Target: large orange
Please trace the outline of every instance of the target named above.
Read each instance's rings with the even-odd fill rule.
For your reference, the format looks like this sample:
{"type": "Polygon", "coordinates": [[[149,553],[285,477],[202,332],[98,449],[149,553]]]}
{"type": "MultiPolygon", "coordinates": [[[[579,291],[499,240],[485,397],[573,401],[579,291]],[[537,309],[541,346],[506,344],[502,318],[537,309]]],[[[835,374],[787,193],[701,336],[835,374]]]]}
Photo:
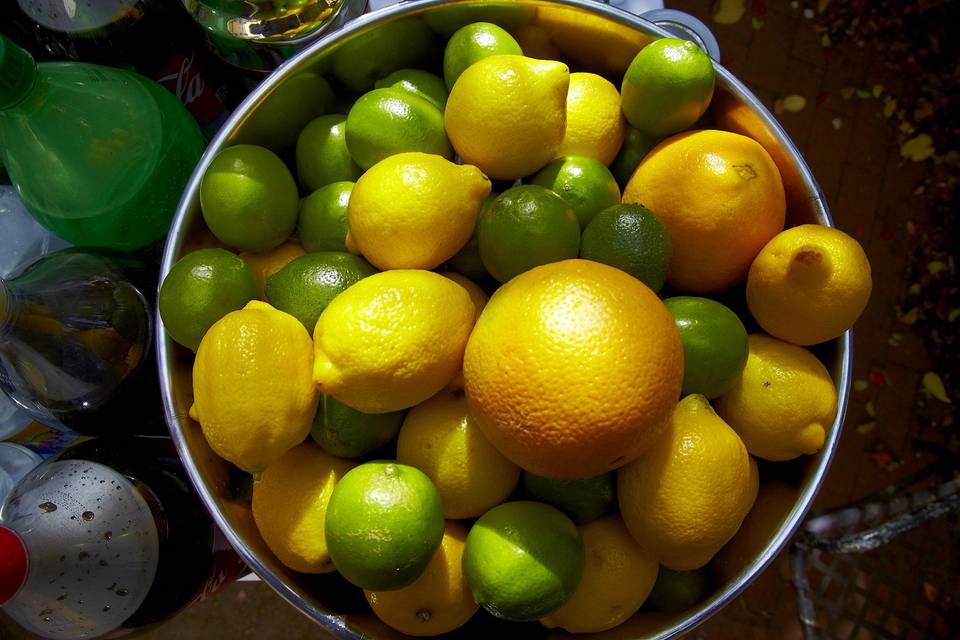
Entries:
{"type": "Polygon", "coordinates": [[[762,146],[751,138],[727,131],[702,130],[683,133],[666,139],[649,152],[634,172],[623,193],[623,203],[638,203],[652,211],[666,227],[674,251],[667,279],[668,284],[682,291],[697,293],[716,292],[733,286],[744,280],[753,259],[770,239],[784,228],[786,207],[783,184],[777,166],[762,146]]]}
{"type": "Polygon", "coordinates": [[[477,323],[467,345],[464,363],[464,378],[469,410],[486,438],[510,460],[530,472],[547,477],[568,479],[594,476],[622,466],[642,454],[666,428],[680,393],[683,373],[683,350],[673,317],[655,294],[638,280],[613,267],[586,260],[574,259],[539,266],[512,279],[494,294],[477,323]]]}
{"type": "Polygon", "coordinates": [[[724,91],[719,91],[714,94],[711,106],[715,122],[718,128],[747,136],[757,141],[771,156],[778,168],[783,182],[786,200],[791,205],[798,204],[809,195],[804,183],[799,167],[795,164],[786,150],[774,136],[771,130],[750,106],[724,91]]]}

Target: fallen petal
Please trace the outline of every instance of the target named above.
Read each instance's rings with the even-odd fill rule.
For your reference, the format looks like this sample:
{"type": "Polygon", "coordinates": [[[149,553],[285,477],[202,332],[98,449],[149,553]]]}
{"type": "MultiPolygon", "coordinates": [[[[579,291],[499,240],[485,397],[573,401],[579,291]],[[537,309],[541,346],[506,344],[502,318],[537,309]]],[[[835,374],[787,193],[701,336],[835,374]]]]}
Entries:
{"type": "Polygon", "coordinates": [[[783,108],[787,111],[796,113],[803,110],[806,105],[806,100],[802,95],[793,94],[783,98],[783,108]]]}
{"type": "Polygon", "coordinates": [[[876,421],[871,421],[859,425],[855,428],[858,434],[864,435],[875,429],[876,425],[876,421]]]}
{"type": "Polygon", "coordinates": [[[945,387],[939,375],[933,372],[926,372],[922,378],[922,383],[924,388],[930,395],[944,403],[953,403],[947,395],[945,387]]]}
{"type": "Polygon", "coordinates": [[[713,21],[719,24],[733,24],[739,21],[745,13],[746,5],[745,0],[719,0],[714,4],[712,16],[713,21]]]}
{"type": "Polygon", "coordinates": [[[901,156],[919,162],[927,159],[934,155],[935,150],[931,136],[925,133],[920,134],[904,143],[901,147],[901,156]]]}

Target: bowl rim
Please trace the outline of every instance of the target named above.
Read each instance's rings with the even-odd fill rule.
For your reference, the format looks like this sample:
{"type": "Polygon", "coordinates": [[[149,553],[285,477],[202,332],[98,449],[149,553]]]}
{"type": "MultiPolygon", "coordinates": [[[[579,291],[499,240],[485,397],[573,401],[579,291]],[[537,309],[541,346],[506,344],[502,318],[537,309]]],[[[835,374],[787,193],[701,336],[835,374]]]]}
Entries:
{"type": "MultiPolygon", "coordinates": [[[[311,64],[314,56],[355,34],[389,21],[442,5],[472,3],[476,1],[412,0],[361,15],[338,29],[325,34],[281,65],[246,97],[212,139],[185,186],[164,248],[160,273],[160,283],[175,263],[190,229],[188,219],[199,203],[199,189],[203,175],[216,153],[231,144],[231,138],[267,96],[290,76],[311,64]]],[[[784,548],[803,521],[823,483],[836,450],[846,413],[852,374],[852,329],[836,339],[837,354],[833,369],[837,374],[837,413],[823,445],[799,490],[798,498],[774,535],[759,554],[724,585],[649,639],[660,640],[688,632],[711,617],[748,587],[784,548]]],[[[359,640],[369,636],[348,624],[346,617],[310,603],[263,564],[229,523],[224,512],[192,458],[174,402],[172,375],[173,343],[164,330],[156,305],[156,341],[157,363],[166,422],[177,451],[194,487],[212,518],[229,542],[256,575],[285,600],[335,636],[359,640]]],[[[795,164],[809,197],[799,203],[812,208],[821,225],[834,226],[822,192],[805,160],[777,120],[745,85],[717,61],[713,61],[720,86],[748,106],[795,164]]],[[[658,37],[676,37],[666,30],[639,16],[595,0],[524,0],[536,6],[545,4],[562,5],[591,13],[641,32],[658,37]]]]}

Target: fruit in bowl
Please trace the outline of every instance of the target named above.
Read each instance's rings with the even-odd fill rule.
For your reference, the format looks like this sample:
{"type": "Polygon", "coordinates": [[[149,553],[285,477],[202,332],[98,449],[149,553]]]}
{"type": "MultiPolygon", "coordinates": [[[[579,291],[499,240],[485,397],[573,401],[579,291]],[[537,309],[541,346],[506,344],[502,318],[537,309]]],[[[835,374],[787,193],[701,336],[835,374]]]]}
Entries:
{"type": "MultiPolygon", "coordinates": [[[[833,383],[807,345],[833,338],[856,319],[869,292],[869,267],[841,232],[822,226],[783,228],[788,212],[779,167],[760,143],[739,133],[692,127],[710,108],[715,82],[713,65],[702,51],[670,37],[637,51],[616,71],[569,73],[575,54],[541,45],[561,58],[523,56],[533,23],[528,15],[518,23],[467,22],[442,29],[450,63],[441,78],[435,65],[366,68],[364,82],[351,82],[342,63],[329,80],[342,96],[355,96],[304,127],[290,166],[269,150],[238,145],[220,151],[201,190],[204,220],[227,254],[233,249],[264,281],[258,292],[249,275],[199,267],[206,254],[180,257],[191,275],[169,285],[161,316],[170,336],[197,350],[193,369],[194,417],[215,453],[253,476],[254,518],[267,546],[282,563],[297,573],[338,573],[364,595],[376,617],[404,634],[434,635],[452,631],[477,616],[530,621],[576,633],[615,629],[644,607],[659,575],[704,571],[749,515],[769,464],[817,452],[838,408],[833,383]],[[809,313],[805,301],[820,294],[836,301],[821,316],[809,313]],[[792,340],[791,317],[823,329],[792,340]],[[291,183],[302,198],[296,220],[291,220],[291,183]],[[177,330],[193,310],[205,321],[177,330]],[[279,208],[267,196],[274,187],[284,196],[279,208]]],[[[555,15],[535,41],[559,29],[555,15]]]]}

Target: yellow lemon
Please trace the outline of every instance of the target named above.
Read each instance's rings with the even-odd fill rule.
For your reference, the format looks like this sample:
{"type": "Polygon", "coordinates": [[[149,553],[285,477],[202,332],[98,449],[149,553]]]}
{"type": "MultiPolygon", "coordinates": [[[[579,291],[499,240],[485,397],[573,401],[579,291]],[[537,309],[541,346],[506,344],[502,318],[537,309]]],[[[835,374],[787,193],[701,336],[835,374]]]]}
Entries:
{"type": "Polygon", "coordinates": [[[265,289],[267,278],[280,270],[290,262],[306,253],[302,246],[296,241],[290,240],[266,253],[260,253],[242,252],[239,256],[251,267],[259,289],[260,299],[266,301],[265,289]]]}
{"type": "Polygon", "coordinates": [[[716,412],[735,429],[752,455],[771,461],[782,461],[817,452],[823,445],[827,428],[831,425],[837,410],[837,390],[824,365],[806,349],[763,334],[753,334],[748,337],[748,359],[743,371],[730,390],[716,401],[716,412]]]}
{"type": "Polygon", "coordinates": [[[539,6],[534,24],[544,31],[555,45],[577,66],[590,69],[607,77],[619,77],[623,75],[638,52],[656,38],[634,28],[621,24],[603,16],[589,14],[576,7],[568,7],[561,5],[539,6]]]}
{"type": "MultiPolygon", "coordinates": [[[[476,310],[475,317],[478,319],[489,300],[489,298],[482,288],[469,278],[459,273],[451,271],[444,271],[439,274],[461,285],[469,294],[476,310]]],[[[464,389],[464,382],[462,370],[455,375],[444,389],[447,391],[455,391],[464,389]]]]}
{"type": "Polygon", "coordinates": [[[758,491],[758,473],[756,464],[735,431],[716,414],[704,396],[692,393],[682,399],[675,409],[669,428],[645,454],[618,472],[618,498],[622,517],[633,537],[657,556],[663,565],[677,571],[687,571],[703,567],[737,531],[753,503],[758,491]]]}
{"type": "Polygon", "coordinates": [[[410,410],[399,432],[397,443],[397,461],[419,468],[434,482],[442,498],[445,517],[453,519],[478,517],[510,496],[518,481],[521,470],[501,454],[483,435],[468,413],[466,401],[462,392],[442,392],[410,410]]]}
{"type": "Polygon", "coordinates": [[[477,318],[481,313],[490,299],[480,286],[466,276],[455,272],[446,271],[439,274],[462,286],[468,293],[475,306],[477,318]]]}
{"type": "Polygon", "coordinates": [[[447,521],[440,545],[422,574],[412,583],[399,589],[387,591],[364,591],[364,595],[376,615],[386,624],[402,633],[420,637],[437,635],[453,631],[464,624],[472,617],[479,607],[473,598],[462,572],[462,557],[468,531],[466,527],[456,522],[447,521]]]}
{"type": "Polygon", "coordinates": [[[566,127],[566,102],[569,80],[569,70],[565,64],[554,61],[544,61],[517,55],[494,55],[474,63],[461,74],[452,88],[445,110],[445,126],[452,145],[465,162],[475,165],[488,176],[498,179],[512,180],[534,173],[555,157],[566,127]]]}
{"type": "Polygon", "coordinates": [[[582,72],[570,74],[567,98],[567,122],[564,137],[557,151],[557,156],[586,156],[597,160],[605,165],[609,165],[616,157],[624,140],[626,129],[626,122],[620,108],[620,93],[612,83],[597,74],[582,72]]]}
{"type": "Polygon", "coordinates": [[[475,309],[468,293],[462,286],[436,273],[419,270],[392,270],[373,275],[358,282],[334,298],[319,317],[314,330],[315,353],[313,379],[321,391],[358,410],[367,413],[381,413],[403,409],[419,404],[439,391],[455,376],[461,367],[464,350],[475,320],[475,309]]]}
{"type": "Polygon", "coordinates": [[[748,273],[746,295],[751,313],[764,330],[775,337],[800,345],[812,345],[836,338],[852,326],[865,309],[872,289],[871,268],[866,255],[859,242],[840,230],[815,224],[804,224],[781,232],[766,244],[754,260],[748,273]]]}
{"type": "Polygon", "coordinates": [[[767,545],[799,498],[799,487],[777,480],[765,479],[760,485],[756,500],[737,533],[718,553],[711,564],[714,574],[723,581],[731,580],[761,553],[767,545]]]}
{"type": "Polygon", "coordinates": [[[215,453],[247,472],[258,473],[290,448],[303,441],[309,432],[319,399],[310,376],[313,363],[313,348],[310,337],[299,320],[260,301],[251,301],[242,309],[229,313],[215,323],[205,334],[197,352],[193,369],[194,403],[190,410],[190,417],[199,422],[205,437],[215,453]]]}
{"type": "Polygon", "coordinates": [[[550,37],[544,29],[534,24],[526,24],[514,30],[513,34],[525,55],[529,57],[545,60],[560,60],[563,55],[553,42],[550,37]]]}
{"type": "Polygon", "coordinates": [[[313,442],[306,442],[290,449],[268,467],[254,483],[252,497],[252,511],[255,523],[266,544],[284,565],[296,571],[307,573],[326,573],[334,570],[327,547],[324,531],[327,507],[335,485],[353,466],[350,462],[329,455],[313,442]]]}
{"type": "Polygon", "coordinates": [[[547,627],[561,627],[570,633],[595,632],[608,630],[624,622],[638,610],[652,590],[657,577],[659,565],[656,557],[633,539],[619,515],[611,515],[579,527],[586,559],[585,569],[579,585],[571,598],[558,609],[540,620],[547,627]]]}
{"type": "Polygon", "coordinates": [[[469,240],[474,230],[481,205],[490,192],[491,182],[476,167],[455,164],[438,155],[414,152],[391,155],[374,165],[359,178],[351,193],[348,206],[348,247],[358,250],[372,264],[380,269],[432,269],[455,255],[469,240]]]}

